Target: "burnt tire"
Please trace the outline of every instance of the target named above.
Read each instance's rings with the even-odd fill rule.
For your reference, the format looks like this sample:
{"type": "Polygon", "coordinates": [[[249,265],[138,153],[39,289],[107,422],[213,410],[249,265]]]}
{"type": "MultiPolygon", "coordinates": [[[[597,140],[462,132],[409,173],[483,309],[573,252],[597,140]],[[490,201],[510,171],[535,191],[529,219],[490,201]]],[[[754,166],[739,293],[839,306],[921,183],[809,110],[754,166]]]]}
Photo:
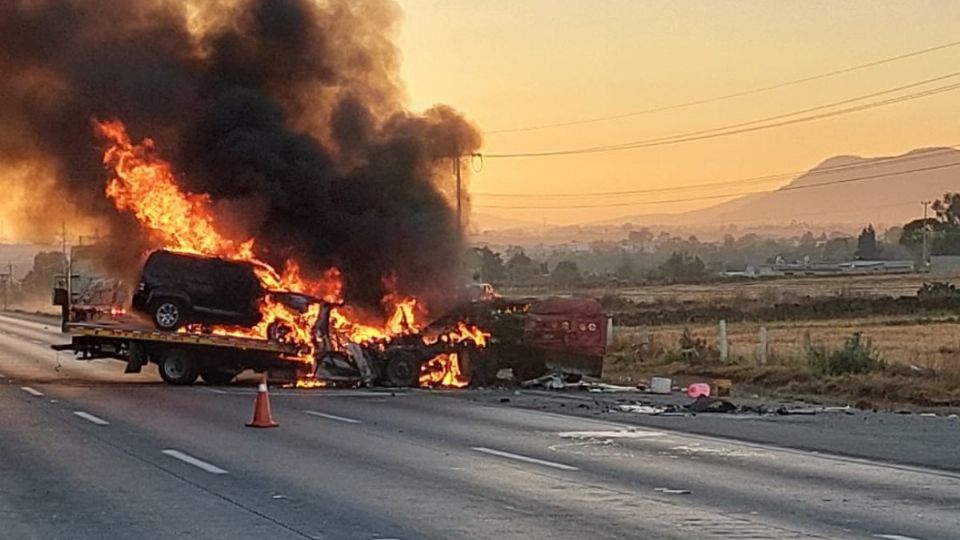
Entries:
{"type": "Polygon", "coordinates": [[[166,298],[161,298],[152,302],[150,308],[150,314],[155,326],[160,330],[169,331],[174,331],[186,324],[187,309],[184,303],[178,299],[166,298]]]}
{"type": "Polygon", "coordinates": [[[393,386],[398,387],[415,387],[419,386],[420,369],[420,363],[414,355],[408,352],[395,352],[390,355],[385,370],[386,381],[393,386]]]}
{"type": "Polygon", "coordinates": [[[190,385],[194,383],[199,375],[192,361],[186,353],[179,349],[173,349],[163,352],[158,360],[158,370],[162,379],[167,383],[173,385],[190,385]]]}
{"type": "Polygon", "coordinates": [[[239,374],[239,371],[234,369],[217,369],[215,370],[207,370],[200,373],[200,378],[208,385],[216,386],[228,384],[230,382],[239,374]]]}

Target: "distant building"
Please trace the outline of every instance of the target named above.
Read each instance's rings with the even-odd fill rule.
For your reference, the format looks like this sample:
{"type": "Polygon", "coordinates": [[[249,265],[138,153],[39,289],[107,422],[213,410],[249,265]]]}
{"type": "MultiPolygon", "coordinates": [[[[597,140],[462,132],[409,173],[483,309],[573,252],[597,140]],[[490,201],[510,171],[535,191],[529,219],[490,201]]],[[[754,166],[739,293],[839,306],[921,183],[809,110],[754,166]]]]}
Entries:
{"type": "Polygon", "coordinates": [[[914,261],[852,261],[840,263],[783,263],[779,258],[777,263],[754,266],[748,266],[745,272],[728,272],[723,275],[731,277],[806,277],[887,274],[901,274],[912,273],[916,271],[914,261]]]}

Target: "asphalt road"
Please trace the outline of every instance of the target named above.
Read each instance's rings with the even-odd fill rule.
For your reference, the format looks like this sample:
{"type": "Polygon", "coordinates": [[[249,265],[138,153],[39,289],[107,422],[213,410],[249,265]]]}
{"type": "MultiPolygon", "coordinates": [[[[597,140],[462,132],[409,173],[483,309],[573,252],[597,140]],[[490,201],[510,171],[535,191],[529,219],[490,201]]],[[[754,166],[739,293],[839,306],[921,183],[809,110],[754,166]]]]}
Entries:
{"type": "Polygon", "coordinates": [[[860,458],[683,432],[682,426],[640,427],[617,421],[522,408],[472,392],[308,391],[272,388],[271,401],[279,429],[247,429],[256,389],[246,386],[173,388],[162,384],[154,371],[124,377],[120,363],[105,361],[82,363],[49,351],[48,344],[63,341],[54,325],[0,317],[0,539],[210,538],[265,539],[302,538],[400,539],[495,538],[631,538],[706,539],[819,538],[954,539],[960,537],[960,474],[941,466],[925,467],[869,458],[860,458]]]}

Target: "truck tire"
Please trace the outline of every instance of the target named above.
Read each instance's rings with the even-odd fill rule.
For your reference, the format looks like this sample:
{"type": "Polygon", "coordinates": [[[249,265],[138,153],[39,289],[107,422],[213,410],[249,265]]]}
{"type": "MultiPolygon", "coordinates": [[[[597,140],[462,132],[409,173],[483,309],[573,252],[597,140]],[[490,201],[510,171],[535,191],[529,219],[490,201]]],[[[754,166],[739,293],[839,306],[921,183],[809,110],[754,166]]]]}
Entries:
{"type": "Polygon", "coordinates": [[[224,385],[232,381],[240,372],[234,369],[223,368],[223,369],[206,370],[200,373],[200,376],[207,385],[215,386],[224,385]]]}
{"type": "Polygon", "coordinates": [[[198,374],[193,362],[187,354],[182,349],[169,349],[161,354],[158,361],[158,370],[163,380],[167,383],[173,385],[191,385],[196,381],[198,374]]]}
{"type": "Polygon", "coordinates": [[[182,301],[172,298],[160,298],[151,302],[150,313],[151,317],[156,327],[161,330],[168,331],[175,331],[186,323],[187,308],[182,301]]]}
{"type": "Polygon", "coordinates": [[[385,371],[387,381],[393,386],[398,387],[419,387],[420,363],[414,355],[408,352],[402,351],[391,353],[388,360],[385,371]]]}

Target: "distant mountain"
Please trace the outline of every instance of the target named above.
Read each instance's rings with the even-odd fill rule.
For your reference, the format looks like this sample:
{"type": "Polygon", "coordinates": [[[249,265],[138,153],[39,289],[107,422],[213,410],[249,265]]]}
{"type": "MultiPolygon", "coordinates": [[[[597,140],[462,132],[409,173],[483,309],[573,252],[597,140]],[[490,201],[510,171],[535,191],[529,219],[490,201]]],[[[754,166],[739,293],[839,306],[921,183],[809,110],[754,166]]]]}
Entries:
{"type": "Polygon", "coordinates": [[[918,217],[921,211],[920,201],[934,199],[949,191],[960,191],[960,151],[950,148],[923,148],[895,157],[865,158],[847,155],[832,157],[775,191],[745,196],[707,208],[678,215],[678,222],[694,225],[732,223],[787,223],[793,221],[813,223],[868,223],[899,224],[918,217]]]}

